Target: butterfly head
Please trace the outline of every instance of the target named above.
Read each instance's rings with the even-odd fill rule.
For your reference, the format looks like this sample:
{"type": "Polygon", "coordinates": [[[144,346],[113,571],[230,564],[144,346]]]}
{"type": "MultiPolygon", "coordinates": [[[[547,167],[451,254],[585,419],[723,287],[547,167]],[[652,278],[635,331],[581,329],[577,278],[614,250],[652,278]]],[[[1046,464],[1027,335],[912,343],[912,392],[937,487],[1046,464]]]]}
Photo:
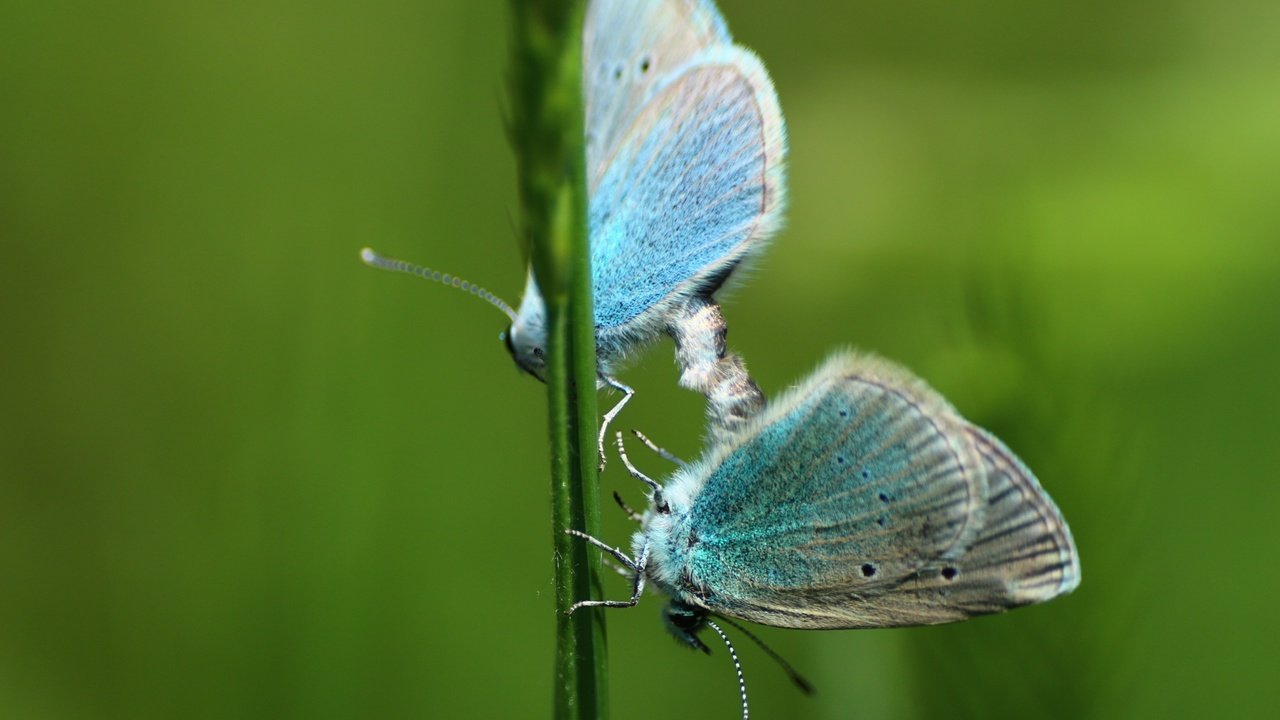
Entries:
{"type": "Polygon", "coordinates": [[[511,324],[500,336],[519,367],[540,380],[545,380],[545,347],[546,343],[545,312],[543,301],[530,272],[525,294],[519,312],[515,311],[504,301],[482,287],[453,275],[411,263],[383,256],[368,247],[361,250],[362,261],[373,268],[406,274],[464,291],[485,301],[502,312],[511,320],[511,324]]]}
{"type": "Polygon", "coordinates": [[[519,368],[540,380],[545,381],[547,332],[545,304],[536,283],[531,270],[528,276],[525,290],[519,310],[514,314],[511,324],[500,336],[506,348],[519,368]]]}
{"type": "Polygon", "coordinates": [[[669,632],[682,644],[710,655],[710,648],[698,638],[698,634],[705,626],[708,616],[708,610],[676,600],[672,600],[663,612],[664,624],[669,632]]]}

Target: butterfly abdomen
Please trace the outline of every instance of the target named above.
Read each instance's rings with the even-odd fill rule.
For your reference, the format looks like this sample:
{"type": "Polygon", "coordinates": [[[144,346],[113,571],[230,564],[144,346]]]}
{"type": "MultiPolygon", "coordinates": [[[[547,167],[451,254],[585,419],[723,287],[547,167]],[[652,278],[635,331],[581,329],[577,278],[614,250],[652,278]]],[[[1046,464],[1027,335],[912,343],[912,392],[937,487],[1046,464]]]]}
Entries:
{"type": "Polygon", "coordinates": [[[765,399],[759,387],[749,375],[740,357],[726,351],[727,327],[718,305],[705,297],[695,297],[686,302],[671,319],[668,329],[676,344],[676,359],[681,371],[680,385],[707,396],[708,433],[712,443],[718,442],[737,432],[765,406],[765,399]]]}

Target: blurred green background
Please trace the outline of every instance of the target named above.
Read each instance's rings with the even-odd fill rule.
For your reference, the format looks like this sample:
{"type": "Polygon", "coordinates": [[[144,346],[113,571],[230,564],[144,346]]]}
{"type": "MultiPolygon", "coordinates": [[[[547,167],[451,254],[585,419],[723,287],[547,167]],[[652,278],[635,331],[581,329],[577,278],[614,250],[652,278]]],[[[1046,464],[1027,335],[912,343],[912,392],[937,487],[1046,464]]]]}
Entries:
{"type": "MultiPolygon", "coordinates": [[[[504,3],[467,1],[101,3],[17,0],[0,6],[0,709],[9,718],[545,717],[549,709],[553,623],[544,387],[516,372],[497,339],[504,318],[461,294],[368,270],[356,258],[362,244],[463,275],[516,302],[524,280],[514,232],[514,162],[502,128],[507,22],[504,3]]],[[[759,650],[739,642],[758,718],[1241,717],[1274,712],[1277,641],[1280,340],[1280,3],[1200,0],[885,2],[721,0],[732,30],[770,66],[790,128],[790,225],[726,306],[731,338],[769,394],[809,372],[830,349],[853,344],[904,362],[1023,455],[1070,519],[1083,561],[1083,586],[1067,599],[953,627],[818,634],[762,628],[761,634],[814,679],[820,694],[803,699],[759,650]]],[[[660,627],[661,599],[650,595],[638,609],[609,616],[614,718],[734,718],[735,678],[723,651],[708,658],[679,648],[660,627]]],[[[623,419],[687,458],[699,452],[701,401],[678,387],[667,340],[622,377],[640,390],[623,419]]],[[[613,463],[602,482],[640,503],[640,488],[613,463]]],[[[628,523],[606,506],[606,538],[625,543],[628,523]]],[[[665,472],[659,460],[639,454],[645,470],[665,472]]]]}

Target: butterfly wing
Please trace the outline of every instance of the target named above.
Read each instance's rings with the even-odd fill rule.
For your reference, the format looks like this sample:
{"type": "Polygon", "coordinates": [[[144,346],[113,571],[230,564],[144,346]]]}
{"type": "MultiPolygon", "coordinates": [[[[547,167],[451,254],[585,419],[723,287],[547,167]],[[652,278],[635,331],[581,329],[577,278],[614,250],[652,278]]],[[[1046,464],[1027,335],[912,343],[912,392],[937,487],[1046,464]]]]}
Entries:
{"type": "Polygon", "coordinates": [[[710,0],[593,0],[588,7],[584,31],[584,92],[586,104],[586,138],[590,187],[594,190],[617,143],[632,126],[656,88],[703,49],[718,45],[730,45],[732,41],[722,18],[710,0]]]}
{"type": "MultiPolygon", "coordinates": [[[[982,459],[988,482],[988,496],[982,530],[957,561],[957,570],[964,573],[965,582],[957,575],[951,594],[957,602],[971,602],[976,611],[986,606],[975,601],[995,593],[1009,606],[1040,602],[1074,590],[1080,582],[1080,570],[1077,552],[1069,529],[1059,510],[1031,472],[1002,442],[981,428],[970,425],[967,430],[982,459]],[[971,583],[978,588],[989,586],[998,592],[975,592],[966,589],[971,583]]],[[[997,611],[1004,607],[994,607],[985,612],[997,611]]]]}
{"type": "Polygon", "coordinates": [[[967,423],[937,394],[907,372],[880,360],[854,356],[837,357],[794,393],[781,400],[713,464],[716,468],[697,493],[691,520],[699,544],[688,552],[690,579],[705,587],[702,602],[715,612],[773,625],[810,628],[886,627],[950,622],[1050,598],[1072,588],[1079,572],[1068,531],[1059,514],[1025,467],[991,436],[967,423]]]}
{"type": "Polygon", "coordinates": [[[611,338],[658,332],[647,321],[697,290],[721,283],[729,270],[765,240],[777,226],[783,203],[785,129],[772,85],[760,61],[748,51],[732,46],[717,46],[700,52],[657,87],[604,166],[590,199],[589,216],[596,325],[600,344],[607,347],[611,338]]]}
{"type": "Polygon", "coordinates": [[[1048,600],[1076,589],[1080,578],[1078,557],[1070,531],[1060,513],[1028,468],[995,437],[971,424],[965,430],[979,454],[988,483],[981,528],[959,555],[927,563],[866,599],[866,606],[874,610],[875,626],[931,624],[955,621],[1048,600]]]}

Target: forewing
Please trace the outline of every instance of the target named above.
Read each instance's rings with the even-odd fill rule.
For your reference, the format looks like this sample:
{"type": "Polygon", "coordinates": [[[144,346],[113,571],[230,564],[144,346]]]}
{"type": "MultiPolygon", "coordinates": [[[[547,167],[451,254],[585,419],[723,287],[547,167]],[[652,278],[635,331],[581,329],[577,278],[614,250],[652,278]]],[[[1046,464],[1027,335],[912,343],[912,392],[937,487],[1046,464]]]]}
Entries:
{"type": "Polygon", "coordinates": [[[994,598],[995,609],[1044,601],[1075,589],[1080,579],[1078,555],[1069,529],[1059,510],[1028,468],[999,439],[971,424],[968,429],[986,468],[989,487],[985,521],[982,530],[954,565],[957,571],[950,594],[951,602],[973,608],[991,607],[994,598]],[[977,588],[990,587],[974,597],[969,584],[977,588]],[[971,581],[961,584],[961,575],[971,581]]]}
{"type": "Polygon", "coordinates": [[[662,309],[693,288],[723,280],[724,273],[765,240],[777,226],[783,202],[785,130],[773,86],[758,59],[742,48],[720,46],[699,53],[655,92],[611,157],[590,200],[589,217],[597,330],[624,333],[634,331],[639,318],[662,309]]]}
{"type": "Polygon", "coordinates": [[[986,495],[985,474],[964,422],[939,395],[903,370],[877,359],[849,355],[835,358],[797,390],[779,400],[727,451],[709,461],[714,469],[696,495],[691,518],[696,543],[689,551],[692,579],[707,589],[706,605],[718,612],[768,624],[796,627],[846,627],[915,624],[928,620],[911,609],[873,602],[923,570],[958,557],[981,529],[986,495]]]}
{"type": "Polygon", "coordinates": [[[703,554],[694,571],[711,591],[706,602],[713,610],[767,624],[812,628],[888,627],[949,622],[1047,600],[1072,590],[1079,582],[1079,564],[1072,537],[1058,510],[1031,473],[999,440],[959,417],[944,400],[906,372],[877,360],[846,356],[820,370],[818,379],[782,401],[781,413],[762,418],[759,433],[748,432],[701,489],[694,516],[707,519],[699,531],[703,554]]]}
{"type": "Polygon", "coordinates": [[[1080,577],[1078,558],[1070,531],[1057,508],[1026,466],[994,436],[970,424],[965,430],[977,449],[986,475],[988,488],[980,530],[959,555],[926,564],[861,601],[861,606],[835,616],[836,624],[843,618],[854,620],[861,627],[865,617],[873,620],[872,626],[932,624],[962,620],[974,616],[999,612],[1023,605],[1045,601],[1075,589],[1080,577]]]}
{"type": "Polygon", "coordinates": [[[593,0],[588,7],[584,33],[584,89],[586,105],[586,137],[590,185],[593,190],[598,183],[604,163],[612,154],[617,141],[629,130],[655,89],[703,49],[732,42],[724,23],[712,2],[701,0],[593,0]]]}

